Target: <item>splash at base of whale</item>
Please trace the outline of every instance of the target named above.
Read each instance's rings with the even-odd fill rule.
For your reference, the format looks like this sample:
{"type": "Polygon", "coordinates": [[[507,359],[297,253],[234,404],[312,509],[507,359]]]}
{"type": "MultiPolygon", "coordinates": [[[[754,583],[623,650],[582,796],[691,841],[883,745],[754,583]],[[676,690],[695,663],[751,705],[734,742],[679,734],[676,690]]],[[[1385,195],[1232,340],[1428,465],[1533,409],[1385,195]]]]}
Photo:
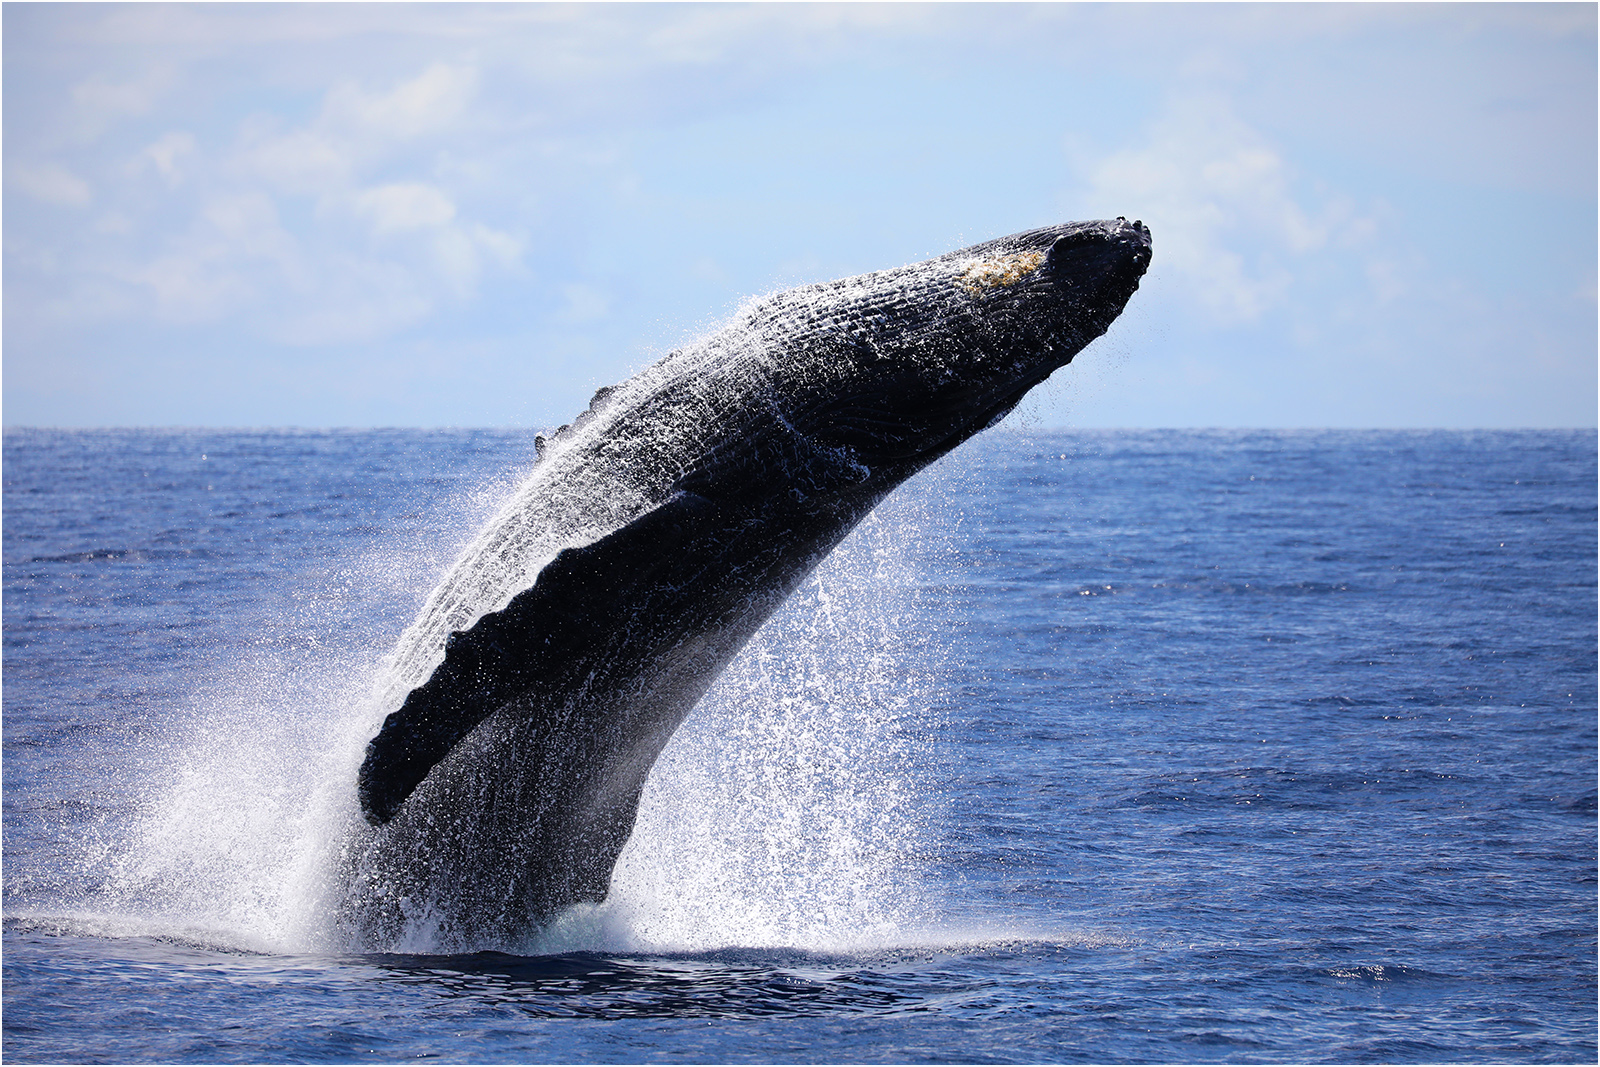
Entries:
{"type": "Polygon", "coordinates": [[[1119,219],[1031,230],[904,267],[784,292],[750,304],[729,327],[596,395],[587,412],[540,444],[535,471],[442,583],[399,644],[390,713],[359,768],[358,793],[369,824],[347,841],[341,924],[357,944],[386,949],[422,937],[432,944],[471,948],[516,942],[572,904],[603,900],[655,758],[716,677],[804,577],[898,484],[1011,411],[1026,393],[1104,332],[1132,296],[1150,260],[1150,234],[1142,224],[1119,219]]]}

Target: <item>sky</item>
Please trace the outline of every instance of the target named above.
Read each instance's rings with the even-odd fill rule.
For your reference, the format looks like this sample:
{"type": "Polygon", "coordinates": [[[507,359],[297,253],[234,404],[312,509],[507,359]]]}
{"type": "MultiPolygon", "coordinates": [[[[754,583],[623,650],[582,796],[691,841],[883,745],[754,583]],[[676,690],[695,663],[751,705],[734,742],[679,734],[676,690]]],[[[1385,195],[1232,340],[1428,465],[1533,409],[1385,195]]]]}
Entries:
{"type": "Polygon", "coordinates": [[[754,295],[915,261],[1019,230],[1084,218],[1138,217],[1153,231],[1153,266],[1121,321],[1025,402],[1024,424],[1090,427],[1595,427],[1597,404],[1597,7],[1592,4],[1111,4],[90,5],[5,3],[3,10],[3,421],[5,426],[549,426],[569,421],[593,393],[711,330],[754,295]]]}

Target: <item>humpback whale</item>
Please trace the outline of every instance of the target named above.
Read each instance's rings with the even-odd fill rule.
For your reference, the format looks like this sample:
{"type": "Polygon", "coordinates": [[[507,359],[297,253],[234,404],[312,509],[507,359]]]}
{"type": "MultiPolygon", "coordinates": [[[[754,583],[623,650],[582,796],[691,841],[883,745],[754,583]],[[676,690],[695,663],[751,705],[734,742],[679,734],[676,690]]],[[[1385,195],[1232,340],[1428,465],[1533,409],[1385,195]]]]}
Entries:
{"type": "Polygon", "coordinates": [[[356,787],[365,821],[346,842],[343,922],[360,942],[377,948],[405,943],[425,925],[430,943],[470,947],[515,941],[574,903],[603,901],[615,862],[632,829],[642,788],[659,752],[724,667],[805,576],[898,484],[1010,412],[1025,394],[1107,330],[1133,294],[1151,258],[1148,228],[1120,219],[1053,226],[1006,236],[912,265],[785,291],[749,303],[719,332],[670,354],[625,383],[601,390],[574,423],[538,440],[534,471],[435,592],[396,650],[392,711],[367,747],[356,787]]]}

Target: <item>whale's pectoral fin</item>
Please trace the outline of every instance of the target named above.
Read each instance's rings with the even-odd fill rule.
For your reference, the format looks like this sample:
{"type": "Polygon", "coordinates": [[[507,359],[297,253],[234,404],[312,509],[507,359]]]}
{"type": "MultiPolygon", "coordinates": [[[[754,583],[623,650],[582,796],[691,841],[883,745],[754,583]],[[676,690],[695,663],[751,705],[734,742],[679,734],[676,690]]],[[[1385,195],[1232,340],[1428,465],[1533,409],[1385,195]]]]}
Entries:
{"type": "Polygon", "coordinates": [[[516,699],[537,706],[539,693],[574,693],[613,650],[614,619],[629,617],[641,594],[708,518],[716,505],[693,493],[681,492],[627,525],[590,545],[564,550],[542,569],[534,585],[512,599],[502,611],[485,614],[470,629],[450,634],[443,660],[426,683],[412,690],[369,743],[358,777],[358,794],[365,817],[376,825],[389,821],[437,763],[488,716],[516,699]]]}

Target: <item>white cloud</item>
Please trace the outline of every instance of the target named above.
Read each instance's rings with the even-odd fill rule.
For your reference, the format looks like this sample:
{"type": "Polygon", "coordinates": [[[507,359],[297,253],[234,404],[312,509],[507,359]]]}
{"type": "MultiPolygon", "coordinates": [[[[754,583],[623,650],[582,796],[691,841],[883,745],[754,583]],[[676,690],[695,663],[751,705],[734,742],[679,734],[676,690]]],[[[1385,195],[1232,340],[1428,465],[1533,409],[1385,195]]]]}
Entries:
{"type": "Polygon", "coordinates": [[[439,190],[425,183],[407,182],[388,184],[359,192],[355,198],[355,209],[370,221],[375,234],[382,235],[443,226],[456,216],[456,206],[439,190]]]}
{"type": "Polygon", "coordinates": [[[114,84],[95,78],[73,86],[72,98],[79,106],[108,118],[143,114],[151,108],[165,80],[153,72],[144,78],[133,82],[114,84]]]}
{"type": "Polygon", "coordinates": [[[41,201],[60,206],[85,206],[92,201],[92,192],[87,182],[59,164],[51,162],[39,163],[12,163],[6,166],[6,183],[41,201]]]}
{"type": "Polygon", "coordinates": [[[383,140],[404,140],[447,130],[463,113],[475,92],[478,78],[476,70],[470,66],[433,63],[415,78],[402,83],[385,93],[369,93],[354,82],[346,81],[335,86],[327,96],[319,122],[321,127],[346,130],[358,136],[383,140]]]}
{"type": "Polygon", "coordinates": [[[434,288],[403,264],[355,255],[342,255],[329,262],[321,280],[323,287],[315,299],[289,304],[283,321],[273,323],[271,333],[278,339],[296,346],[317,346],[371,340],[426,318],[435,308],[434,288]]]}
{"type": "Polygon", "coordinates": [[[445,193],[426,182],[390,183],[358,192],[354,198],[354,211],[368,222],[374,237],[393,239],[427,238],[418,248],[418,269],[430,273],[459,298],[468,299],[476,288],[485,259],[505,269],[513,269],[520,259],[521,245],[515,238],[479,223],[457,224],[457,207],[445,193]]]}
{"type": "Polygon", "coordinates": [[[315,196],[352,184],[354,165],[351,153],[333,139],[318,131],[305,129],[279,134],[272,131],[273,120],[258,116],[243,122],[240,133],[241,149],[230,162],[229,168],[245,181],[263,182],[283,192],[315,196]]]}
{"type": "Polygon", "coordinates": [[[1337,238],[1341,244],[1358,243],[1372,229],[1369,221],[1354,217],[1348,203],[1334,196],[1309,209],[1294,194],[1291,165],[1262,135],[1238,119],[1224,98],[1211,94],[1179,96],[1151,128],[1144,146],[1112,153],[1087,167],[1091,198],[1096,204],[1133,205],[1157,236],[1158,270],[1169,277],[1219,325],[1255,321],[1281,300],[1293,282],[1295,260],[1320,251],[1337,238]]]}
{"type": "Polygon", "coordinates": [[[292,263],[294,240],[280,224],[276,205],[270,197],[256,190],[213,197],[203,208],[202,218],[215,232],[228,254],[236,257],[269,259],[286,265],[292,263]]]}
{"type": "Polygon", "coordinates": [[[234,272],[218,268],[217,257],[183,249],[167,254],[161,255],[127,273],[127,279],[149,289],[156,300],[159,317],[172,322],[189,323],[215,320],[248,298],[252,288],[234,272]]]}
{"type": "Polygon", "coordinates": [[[113,82],[99,76],[90,78],[72,86],[68,95],[70,102],[70,115],[60,132],[70,134],[83,141],[93,140],[121,121],[150,113],[176,80],[174,71],[165,63],[158,63],[147,68],[140,76],[128,81],[113,82]]]}
{"type": "Polygon", "coordinates": [[[183,175],[179,166],[180,158],[194,152],[196,148],[195,138],[187,132],[175,131],[166,134],[145,148],[141,155],[155,165],[170,186],[175,187],[183,181],[183,175]]]}
{"type": "Polygon", "coordinates": [[[370,91],[348,78],[335,83],[324,95],[319,111],[306,126],[284,130],[279,116],[259,113],[241,125],[239,148],[231,167],[244,177],[265,181],[286,192],[329,198],[351,189],[362,171],[376,166],[425,137],[450,133],[459,122],[478,84],[475,68],[434,63],[416,77],[401,82],[387,91],[370,91]]]}
{"type": "Polygon", "coordinates": [[[309,289],[309,277],[295,239],[282,226],[273,200],[261,192],[239,192],[212,196],[203,203],[188,231],[172,239],[164,251],[142,262],[108,268],[109,272],[151,292],[160,318],[178,322],[209,322],[254,305],[270,290],[283,287],[304,292],[309,289]]]}
{"type": "Polygon", "coordinates": [[[230,165],[241,177],[265,181],[285,192],[331,198],[352,190],[359,175],[414,147],[416,141],[430,137],[456,134],[479,79],[473,67],[434,63],[414,78],[400,82],[387,91],[370,91],[347,77],[327,90],[316,115],[305,126],[284,130],[280,116],[268,113],[257,114],[240,125],[239,149],[230,165]]]}
{"type": "Polygon", "coordinates": [[[476,245],[485,252],[503,268],[511,269],[517,266],[520,261],[523,250],[522,243],[512,236],[489,228],[481,224],[474,224],[471,232],[476,245]]]}
{"type": "MultiPolygon", "coordinates": [[[[96,272],[135,287],[163,321],[200,322],[234,316],[279,339],[296,344],[334,344],[380,337],[414,324],[440,307],[439,296],[469,301],[485,269],[517,269],[523,245],[509,233],[464,216],[450,187],[451,168],[435,166],[437,148],[456,136],[477,86],[477,72],[469,65],[434,62],[413,76],[373,87],[346,76],[329,87],[300,123],[290,110],[258,110],[238,120],[231,149],[210,154],[192,133],[171,130],[139,150],[124,167],[127,174],[153,168],[176,195],[167,204],[189,222],[165,238],[135,226],[100,227],[94,232],[122,247],[100,250],[96,272]],[[159,250],[140,251],[155,236],[159,250]]],[[[54,203],[88,204],[89,186],[59,166],[29,168],[12,166],[9,176],[17,187],[54,203]]],[[[108,92],[102,106],[133,107],[137,99],[108,92]]],[[[119,218],[154,220],[147,201],[119,218]]]]}

